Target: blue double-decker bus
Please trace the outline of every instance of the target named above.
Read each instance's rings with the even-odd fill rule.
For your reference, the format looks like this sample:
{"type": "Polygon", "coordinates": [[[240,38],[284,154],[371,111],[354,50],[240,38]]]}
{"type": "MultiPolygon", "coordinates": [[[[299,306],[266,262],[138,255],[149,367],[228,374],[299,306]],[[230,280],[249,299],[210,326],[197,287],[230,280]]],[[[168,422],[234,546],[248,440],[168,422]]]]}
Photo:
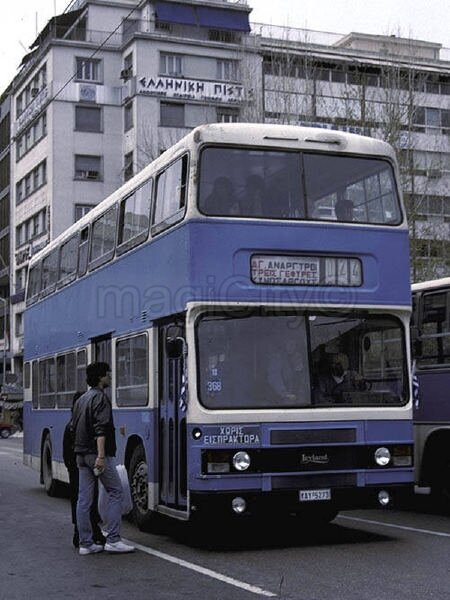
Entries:
{"type": "Polygon", "coordinates": [[[412,285],[413,297],[413,342],[415,365],[415,372],[417,379],[417,392],[414,404],[414,415],[416,458],[416,479],[420,493],[432,493],[437,503],[443,503],[448,510],[450,498],[450,320],[450,277],[412,285]]]}
{"type": "Polygon", "coordinates": [[[412,422],[409,345],[410,298],[408,233],[393,150],[381,141],[344,133],[289,126],[220,124],[199,126],[31,259],[26,301],[25,348],[24,461],[38,470],[49,494],[68,478],[62,462],[62,435],[74,392],[85,390],[85,365],[103,359],[112,365],[111,395],[118,443],[118,461],[128,468],[136,523],[145,529],[158,513],[185,520],[199,514],[230,515],[294,513],[328,521],[342,509],[388,504],[398,495],[411,489],[413,481],[412,422]]]}

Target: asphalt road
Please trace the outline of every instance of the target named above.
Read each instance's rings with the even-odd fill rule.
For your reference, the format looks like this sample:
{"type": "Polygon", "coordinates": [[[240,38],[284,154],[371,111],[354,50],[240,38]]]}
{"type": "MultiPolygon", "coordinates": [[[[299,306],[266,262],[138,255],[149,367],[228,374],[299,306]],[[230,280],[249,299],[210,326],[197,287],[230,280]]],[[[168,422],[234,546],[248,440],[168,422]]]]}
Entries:
{"type": "Polygon", "coordinates": [[[242,600],[274,597],[289,600],[450,600],[450,517],[433,509],[428,500],[420,497],[410,509],[347,512],[321,531],[305,531],[296,521],[264,523],[256,527],[243,522],[235,527],[211,527],[206,531],[196,531],[181,524],[163,523],[157,534],[142,533],[125,520],[122,533],[124,538],[138,545],[138,551],[130,555],[109,555],[105,553],[80,557],[71,544],[70,504],[66,498],[49,498],[39,484],[38,474],[22,464],[22,439],[14,437],[0,441],[0,600],[120,600],[242,600]]]}

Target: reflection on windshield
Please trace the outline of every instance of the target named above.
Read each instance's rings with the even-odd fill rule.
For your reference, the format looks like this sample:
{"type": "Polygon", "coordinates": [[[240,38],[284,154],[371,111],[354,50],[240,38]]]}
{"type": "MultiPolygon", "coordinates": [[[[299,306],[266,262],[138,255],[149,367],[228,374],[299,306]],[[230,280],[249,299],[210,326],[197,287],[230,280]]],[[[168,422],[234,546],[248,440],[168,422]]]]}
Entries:
{"type": "Polygon", "coordinates": [[[309,407],[379,405],[383,404],[398,405],[406,402],[406,385],[403,336],[400,323],[392,317],[369,316],[345,317],[339,315],[287,314],[270,315],[255,312],[245,317],[212,315],[202,317],[197,324],[199,394],[201,402],[208,408],[238,408],[242,409],[287,407],[294,408],[309,407]]]}
{"type": "Polygon", "coordinates": [[[225,148],[209,148],[203,151],[201,159],[199,207],[204,214],[218,216],[233,216],[280,219],[305,219],[382,224],[399,224],[401,220],[399,204],[392,169],[388,162],[380,159],[350,157],[339,155],[225,148]]]}

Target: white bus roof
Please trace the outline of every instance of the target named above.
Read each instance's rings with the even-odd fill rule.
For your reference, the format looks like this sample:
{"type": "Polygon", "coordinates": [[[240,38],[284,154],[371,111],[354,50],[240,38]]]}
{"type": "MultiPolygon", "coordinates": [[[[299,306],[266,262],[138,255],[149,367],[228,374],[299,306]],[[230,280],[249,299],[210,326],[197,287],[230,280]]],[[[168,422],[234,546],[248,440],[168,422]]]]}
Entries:
{"type": "Polygon", "coordinates": [[[217,123],[198,126],[139,172],[62,233],[31,258],[29,267],[31,267],[43,257],[90,223],[103,213],[106,209],[131,192],[184,151],[206,143],[213,144],[232,144],[238,146],[276,147],[280,149],[323,151],[339,153],[369,155],[390,158],[394,163],[396,159],[394,149],[386,142],[368,137],[350,133],[309,127],[286,125],[243,123],[221,124],[217,123]]]}
{"type": "Polygon", "coordinates": [[[414,284],[411,286],[413,292],[428,290],[437,289],[441,287],[445,287],[450,286],[450,277],[443,278],[414,284]]]}

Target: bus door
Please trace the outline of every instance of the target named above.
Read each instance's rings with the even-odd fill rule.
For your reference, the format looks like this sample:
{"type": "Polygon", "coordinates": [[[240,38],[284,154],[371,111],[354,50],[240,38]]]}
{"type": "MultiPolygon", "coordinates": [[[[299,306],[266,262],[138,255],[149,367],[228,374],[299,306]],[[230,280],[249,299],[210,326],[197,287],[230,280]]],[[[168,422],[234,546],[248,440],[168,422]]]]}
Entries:
{"type": "Polygon", "coordinates": [[[186,401],[187,383],[184,370],[185,356],[184,327],[178,323],[173,323],[161,325],[159,335],[159,355],[160,359],[159,378],[159,477],[160,503],[169,507],[185,511],[187,505],[186,407],[186,401]]]}
{"type": "MultiPolygon", "coordinates": [[[[108,364],[112,371],[112,366],[111,362],[112,358],[112,345],[111,334],[106,335],[95,338],[92,338],[92,357],[93,362],[104,362],[108,364]]],[[[105,388],[104,391],[111,400],[111,388],[105,388]]]]}

